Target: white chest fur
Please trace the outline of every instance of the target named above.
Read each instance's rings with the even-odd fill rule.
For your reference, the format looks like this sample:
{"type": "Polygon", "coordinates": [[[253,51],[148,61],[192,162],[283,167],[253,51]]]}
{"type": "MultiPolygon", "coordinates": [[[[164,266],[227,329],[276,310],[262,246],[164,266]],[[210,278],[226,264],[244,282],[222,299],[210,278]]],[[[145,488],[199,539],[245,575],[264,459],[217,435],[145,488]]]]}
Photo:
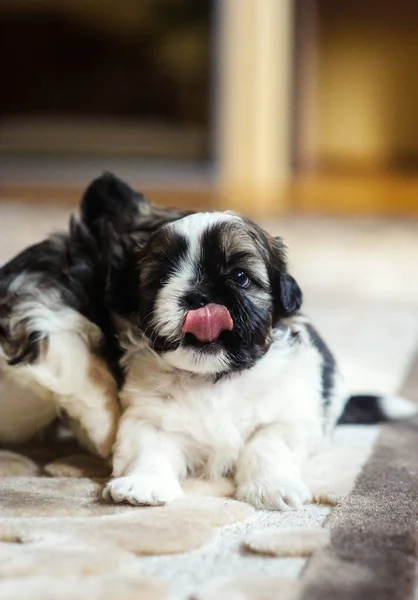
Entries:
{"type": "Polygon", "coordinates": [[[205,474],[215,477],[231,470],[243,446],[253,433],[261,426],[276,422],[288,424],[305,422],[312,429],[313,439],[320,435],[321,425],[319,356],[313,347],[300,344],[284,347],[279,343],[274,343],[265,356],[252,369],[229,375],[215,382],[163,366],[155,355],[139,355],[129,357],[129,376],[122,395],[122,401],[132,417],[162,430],[175,438],[182,447],[189,471],[204,469],[205,474]]]}

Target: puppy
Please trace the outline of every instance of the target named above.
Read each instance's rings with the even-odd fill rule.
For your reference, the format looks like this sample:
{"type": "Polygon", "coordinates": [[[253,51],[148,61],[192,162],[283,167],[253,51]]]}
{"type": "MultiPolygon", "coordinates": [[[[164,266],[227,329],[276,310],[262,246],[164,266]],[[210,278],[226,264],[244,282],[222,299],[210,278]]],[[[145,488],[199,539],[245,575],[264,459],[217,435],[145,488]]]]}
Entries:
{"type": "Polygon", "coordinates": [[[149,204],[144,197],[109,173],[92,182],[81,201],[81,218],[71,220],[68,232],[51,236],[46,240],[25,250],[0,269],[0,444],[16,444],[26,440],[50,423],[59,413],[64,412],[70,417],[79,440],[100,455],[108,456],[114,442],[119,414],[118,387],[122,381],[122,372],[119,366],[121,352],[116,335],[115,315],[130,310],[130,303],[136,302],[135,292],[127,293],[128,279],[132,277],[130,267],[131,247],[140,248],[158,227],[183,215],[177,211],[161,210],[149,204]]]}
{"type": "Polygon", "coordinates": [[[300,476],[301,465],[331,432],[347,399],[346,390],[332,354],[307,318],[299,314],[303,294],[288,270],[285,247],[281,239],[272,237],[251,222],[229,213],[196,213],[159,228],[138,254],[137,307],[123,325],[125,382],[120,395],[123,408],[113,459],[113,479],[104,490],[104,498],[136,505],[157,505],[172,501],[182,495],[181,482],[187,473],[213,478],[232,474],[236,484],[236,497],[259,508],[282,509],[299,507],[310,499],[310,492],[300,476]]]}
{"type": "MultiPolygon", "coordinates": [[[[0,269],[0,444],[21,443],[43,428],[62,412],[68,413],[80,441],[103,456],[110,454],[119,418],[118,389],[123,385],[122,398],[126,411],[122,419],[114,461],[115,478],[105,489],[105,497],[134,504],[161,504],[181,495],[180,480],[187,472],[215,477],[232,473],[237,484],[237,496],[259,507],[282,508],[298,506],[309,499],[309,492],[299,476],[300,465],[333,428],[347,397],[332,355],[307,319],[298,314],[303,294],[287,269],[284,244],[238,216],[222,213],[187,215],[183,212],[155,207],[121,180],[108,173],[91,183],[82,200],[80,219],[71,219],[69,230],[30,247],[0,269]]],[[[380,399],[362,397],[346,405],[342,418],[346,422],[376,422],[390,416],[406,416],[416,411],[409,402],[389,406],[380,399]]]]}

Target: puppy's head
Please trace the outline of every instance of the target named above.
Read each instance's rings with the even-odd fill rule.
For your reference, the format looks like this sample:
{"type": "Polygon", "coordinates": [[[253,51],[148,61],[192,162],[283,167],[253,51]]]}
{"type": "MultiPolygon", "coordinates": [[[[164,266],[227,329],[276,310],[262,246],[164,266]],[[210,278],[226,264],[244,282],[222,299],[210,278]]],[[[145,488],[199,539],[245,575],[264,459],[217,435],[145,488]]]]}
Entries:
{"type": "Polygon", "coordinates": [[[151,238],[140,254],[139,260],[141,305],[137,316],[141,329],[153,349],[172,366],[195,373],[218,375],[251,367],[268,349],[272,340],[272,328],[282,319],[298,310],[302,302],[302,294],[296,282],[287,271],[285,248],[280,239],[271,237],[253,223],[234,215],[223,213],[197,213],[160,228],[151,238]]]}

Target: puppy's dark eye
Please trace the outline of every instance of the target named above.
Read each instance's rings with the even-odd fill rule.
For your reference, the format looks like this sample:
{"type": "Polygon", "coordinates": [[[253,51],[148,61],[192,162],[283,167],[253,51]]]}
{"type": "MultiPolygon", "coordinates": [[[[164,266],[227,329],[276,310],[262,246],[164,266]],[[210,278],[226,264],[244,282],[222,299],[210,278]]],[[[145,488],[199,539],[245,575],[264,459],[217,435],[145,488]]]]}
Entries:
{"type": "Polygon", "coordinates": [[[247,288],[250,284],[250,280],[248,276],[243,270],[239,269],[236,269],[231,272],[231,277],[233,281],[243,288],[247,288]]]}

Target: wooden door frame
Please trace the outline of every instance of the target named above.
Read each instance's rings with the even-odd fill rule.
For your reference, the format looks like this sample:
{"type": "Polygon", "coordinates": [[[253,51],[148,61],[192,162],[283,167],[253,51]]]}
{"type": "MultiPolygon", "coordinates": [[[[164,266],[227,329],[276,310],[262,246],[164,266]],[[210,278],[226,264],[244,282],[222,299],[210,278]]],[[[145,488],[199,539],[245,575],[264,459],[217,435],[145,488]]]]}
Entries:
{"type": "Polygon", "coordinates": [[[292,168],[292,84],[294,0],[219,0],[217,7],[216,55],[217,59],[216,140],[215,152],[218,160],[218,188],[221,198],[226,198],[230,208],[249,213],[266,214],[288,209],[286,190],[292,168]]]}

